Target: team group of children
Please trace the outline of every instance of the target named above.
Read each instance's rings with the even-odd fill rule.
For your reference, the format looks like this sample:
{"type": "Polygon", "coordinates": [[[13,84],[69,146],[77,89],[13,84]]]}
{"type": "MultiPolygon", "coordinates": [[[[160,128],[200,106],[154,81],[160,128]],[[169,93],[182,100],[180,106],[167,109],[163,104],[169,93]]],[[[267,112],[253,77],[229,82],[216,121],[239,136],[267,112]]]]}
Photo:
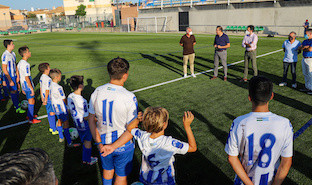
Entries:
{"type": "MultiPolygon", "coordinates": [[[[40,94],[42,103],[46,108],[48,116],[48,120],[50,125],[49,131],[54,135],[59,135],[59,141],[62,142],[66,139],[68,147],[77,147],[81,145],[78,143],[73,143],[70,136],[69,129],[68,115],[67,107],[69,108],[76,127],[79,133],[83,146],[82,162],[88,165],[94,165],[97,161],[97,157],[91,157],[91,143],[92,137],[86,121],[88,116],[87,101],[81,96],[81,92],[84,88],[83,83],[83,76],[72,76],[70,80],[70,84],[74,92],[68,96],[68,107],[66,104],[66,98],[62,87],[58,84],[61,80],[62,75],[60,69],[50,69],[50,65],[47,63],[42,63],[37,67],[42,74],[40,78],[40,94]]],[[[2,68],[3,74],[0,81],[3,83],[1,86],[5,93],[9,91],[15,108],[17,113],[25,113],[26,111],[22,109],[19,104],[19,93],[20,87],[28,102],[27,118],[30,124],[40,123],[40,120],[36,119],[37,115],[34,115],[35,95],[35,87],[31,77],[30,68],[28,60],[31,56],[31,52],[27,46],[20,47],[18,51],[22,58],[16,67],[16,56],[14,52],[14,44],[12,40],[4,40],[4,45],[6,49],[2,56],[2,68]]],[[[2,100],[4,99],[1,92],[0,92],[2,100]]],[[[5,94],[6,98],[10,95],[5,94]]]]}
{"type": "MultiPolygon", "coordinates": [[[[174,155],[195,152],[197,148],[196,141],[190,126],[195,117],[188,111],[184,113],[183,122],[188,141],[187,143],[164,135],[165,130],[168,126],[169,114],[167,110],[161,107],[150,107],[144,110],[144,114],[138,112],[138,105],[135,95],[123,87],[129,75],[129,63],[125,59],[117,58],[110,61],[107,66],[110,82],[97,88],[91,96],[89,107],[87,101],[81,95],[83,88],[83,76],[71,76],[70,85],[75,92],[68,95],[67,100],[62,87],[58,84],[61,80],[62,75],[60,69],[50,69],[49,63],[41,63],[38,68],[42,75],[40,79],[40,91],[42,103],[46,106],[51,134],[59,134],[59,141],[63,142],[65,138],[69,147],[75,147],[80,145],[72,142],[70,138],[68,117],[67,113],[69,110],[83,143],[83,149],[82,162],[91,165],[97,163],[97,158],[91,157],[91,144],[92,136],[100,152],[103,170],[103,184],[112,184],[115,176],[115,184],[122,185],[127,183],[127,176],[131,172],[134,147],[133,138],[137,140],[139,147],[142,152],[142,161],[139,180],[141,184],[159,185],[166,184],[175,184],[174,155]],[[143,130],[139,129],[139,122],[142,122],[143,130]]],[[[293,152],[293,131],[290,121],[269,111],[269,102],[273,97],[273,83],[265,77],[253,77],[249,84],[249,99],[252,103],[252,112],[235,119],[230,130],[225,148],[230,163],[237,175],[234,184],[244,184],[248,185],[257,184],[265,185],[269,184],[280,185],[286,177],[290,168],[293,152]]],[[[31,55],[28,47],[20,47],[19,52],[23,58],[16,69],[15,64],[16,58],[13,51],[14,45],[12,40],[5,40],[4,44],[7,49],[2,56],[2,66],[4,70],[6,85],[11,93],[11,97],[17,113],[23,113],[18,104],[18,83],[21,83],[22,91],[26,96],[30,105],[34,105],[34,87],[30,75],[30,66],[27,60],[31,55]]],[[[39,122],[33,114],[34,106],[28,106],[28,118],[31,124],[39,122]]]]}

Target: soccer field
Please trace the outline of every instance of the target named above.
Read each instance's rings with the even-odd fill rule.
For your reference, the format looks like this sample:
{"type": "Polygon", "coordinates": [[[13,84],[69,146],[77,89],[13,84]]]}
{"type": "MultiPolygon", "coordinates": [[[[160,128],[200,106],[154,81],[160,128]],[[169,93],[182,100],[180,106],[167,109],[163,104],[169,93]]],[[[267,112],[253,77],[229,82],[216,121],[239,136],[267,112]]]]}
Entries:
{"type": "MultiPolygon", "coordinates": [[[[183,111],[190,110],[196,116],[192,126],[199,151],[183,156],[177,154],[175,166],[177,184],[185,185],[226,184],[233,184],[234,172],[227,161],[227,155],[223,150],[232,121],[237,117],[251,111],[251,104],[248,100],[248,84],[239,82],[239,78],[243,76],[243,63],[238,61],[243,60],[244,50],[241,46],[242,36],[230,36],[231,47],[228,51],[228,63],[238,62],[229,67],[228,74],[228,81],[224,83],[223,79],[209,80],[212,76],[214,47],[212,47],[214,35],[199,34],[195,35],[197,42],[195,49],[196,56],[195,63],[196,74],[207,70],[207,73],[198,74],[196,78],[190,78],[182,79],[183,72],[182,65],[182,48],[179,43],[182,33],[163,34],[109,33],[43,33],[30,35],[10,36],[6,37],[14,40],[16,55],[19,47],[27,45],[32,53],[29,63],[32,67],[31,71],[36,87],[36,101],[35,112],[40,116],[46,115],[45,107],[41,105],[39,91],[39,77],[38,64],[45,62],[50,63],[51,68],[59,68],[63,74],[61,83],[67,96],[71,91],[68,80],[72,75],[83,75],[85,79],[85,88],[83,95],[88,101],[95,88],[109,82],[106,65],[111,59],[118,56],[127,59],[130,63],[130,74],[125,86],[129,91],[134,91],[138,100],[140,111],[150,106],[159,106],[164,107],[169,111],[170,119],[166,135],[170,135],[180,140],[187,141],[182,122],[183,111]]],[[[58,136],[52,136],[48,130],[49,126],[46,117],[40,124],[34,125],[25,124],[0,131],[0,155],[9,152],[34,147],[42,148],[47,152],[52,160],[59,182],[64,185],[101,184],[101,168],[100,164],[87,168],[82,168],[81,161],[82,148],[70,149],[63,143],[58,143],[58,136]]],[[[290,119],[295,132],[304,126],[312,117],[312,96],[306,94],[290,87],[278,87],[282,79],[282,60],[284,55],[281,49],[283,41],[287,38],[275,38],[259,37],[257,53],[260,57],[257,59],[259,74],[270,78],[274,84],[274,99],[270,103],[270,111],[290,119]]],[[[305,185],[312,184],[312,128],[308,128],[295,139],[293,165],[284,184],[300,184],[305,185]]],[[[11,100],[0,103],[0,127],[24,121],[26,115],[16,115],[11,100]]],[[[141,154],[137,146],[135,151],[133,171],[129,178],[130,183],[138,180],[141,154]]],[[[301,69],[301,62],[297,64],[297,83],[299,89],[304,87],[304,80],[301,69]]],[[[93,154],[98,156],[97,147],[93,147],[93,154]]],[[[223,77],[223,69],[219,69],[219,77],[223,77]]],[[[248,79],[254,73],[250,70],[248,79]]],[[[22,58],[18,55],[17,62],[22,58]]],[[[20,95],[21,100],[26,98],[20,95]]]]}

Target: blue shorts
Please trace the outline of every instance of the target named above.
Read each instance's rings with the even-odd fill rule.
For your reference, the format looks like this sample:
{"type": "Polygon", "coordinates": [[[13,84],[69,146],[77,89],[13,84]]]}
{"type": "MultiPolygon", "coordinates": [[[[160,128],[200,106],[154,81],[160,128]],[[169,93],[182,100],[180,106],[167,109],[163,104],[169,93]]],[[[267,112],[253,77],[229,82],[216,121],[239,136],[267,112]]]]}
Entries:
{"type": "Polygon", "coordinates": [[[79,131],[78,129],[79,136],[81,140],[82,143],[84,143],[84,141],[91,141],[92,139],[92,135],[89,129],[84,131],[79,131]]]}
{"type": "Polygon", "coordinates": [[[68,119],[68,115],[66,113],[62,113],[58,115],[57,114],[57,119],[59,119],[63,122],[67,121],[68,119]]]}
{"type": "Polygon", "coordinates": [[[6,82],[8,89],[10,92],[13,91],[17,91],[18,89],[16,79],[16,77],[11,77],[12,81],[14,82],[14,86],[10,86],[9,83],[10,85],[9,81],[6,76],[4,78],[6,82]]]}
{"type": "Polygon", "coordinates": [[[45,105],[47,111],[47,115],[48,114],[52,112],[54,112],[52,105],[52,103],[51,102],[47,102],[47,105],[45,105]]]}
{"type": "Polygon", "coordinates": [[[114,169],[116,174],[119,176],[127,176],[131,173],[132,169],[132,163],[134,152],[134,144],[132,143],[130,148],[129,149],[122,152],[116,152],[116,151],[109,155],[105,157],[104,158],[101,154],[102,168],[105,170],[112,170],[114,169]]]}

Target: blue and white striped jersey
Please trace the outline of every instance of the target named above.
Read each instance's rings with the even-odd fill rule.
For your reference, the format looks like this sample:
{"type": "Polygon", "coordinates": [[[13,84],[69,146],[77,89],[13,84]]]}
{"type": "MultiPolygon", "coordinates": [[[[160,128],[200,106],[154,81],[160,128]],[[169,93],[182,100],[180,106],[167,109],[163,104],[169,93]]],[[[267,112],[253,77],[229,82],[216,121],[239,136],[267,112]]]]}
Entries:
{"type": "Polygon", "coordinates": [[[140,181],[145,184],[152,185],[171,185],[175,184],[175,172],[173,162],[174,164],[174,154],[186,154],[189,148],[189,144],[175,139],[170,136],[161,136],[155,139],[150,138],[151,133],[146,132],[139,129],[132,129],[131,133],[137,141],[140,149],[142,153],[142,162],[140,172],[140,181]]]}
{"type": "Polygon", "coordinates": [[[92,93],[89,105],[89,113],[96,115],[97,119],[97,128],[102,139],[102,143],[106,144],[110,144],[117,140],[126,130],[128,124],[137,117],[137,101],[135,95],[124,88],[124,87],[108,83],[99,87],[92,93]]]}
{"type": "MultiPolygon", "coordinates": [[[[231,156],[239,156],[242,164],[247,174],[253,182],[255,184],[270,184],[273,182],[275,173],[279,167],[280,157],[292,157],[293,153],[293,127],[288,119],[269,112],[251,112],[251,113],[241,116],[235,119],[232,125],[225,148],[226,153],[231,156]]],[[[234,183],[238,185],[243,184],[237,176],[234,183]]]]}
{"type": "Polygon", "coordinates": [[[51,88],[52,80],[48,75],[42,74],[40,78],[40,84],[41,94],[42,92],[41,96],[45,98],[47,95],[48,97],[48,102],[51,102],[51,95],[50,97],[51,92],[51,88]],[[46,94],[46,90],[49,90],[49,94],[46,94]]]}
{"type": "Polygon", "coordinates": [[[88,111],[88,105],[87,100],[86,100],[80,95],[74,94],[76,93],[72,93],[68,96],[67,101],[67,105],[69,108],[70,112],[75,124],[76,128],[80,131],[84,131],[89,130],[89,128],[88,121],[83,119],[88,116],[89,112],[88,111]]]}
{"type": "Polygon", "coordinates": [[[3,64],[7,65],[7,70],[11,78],[13,77],[17,77],[16,70],[16,56],[14,52],[12,50],[11,54],[10,52],[6,50],[2,55],[1,59],[2,63],[3,64]]]}
{"type": "Polygon", "coordinates": [[[27,61],[23,60],[20,60],[20,61],[17,66],[19,73],[20,78],[20,82],[22,89],[22,90],[26,91],[30,91],[30,88],[27,83],[25,78],[27,77],[25,76],[28,76],[31,82],[32,86],[33,89],[34,87],[34,86],[31,76],[30,69],[30,65],[27,61]]]}
{"type": "Polygon", "coordinates": [[[51,100],[53,108],[57,116],[58,115],[63,114],[67,114],[67,111],[66,106],[64,100],[66,97],[62,87],[58,84],[52,81],[51,86],[51,100]]]}

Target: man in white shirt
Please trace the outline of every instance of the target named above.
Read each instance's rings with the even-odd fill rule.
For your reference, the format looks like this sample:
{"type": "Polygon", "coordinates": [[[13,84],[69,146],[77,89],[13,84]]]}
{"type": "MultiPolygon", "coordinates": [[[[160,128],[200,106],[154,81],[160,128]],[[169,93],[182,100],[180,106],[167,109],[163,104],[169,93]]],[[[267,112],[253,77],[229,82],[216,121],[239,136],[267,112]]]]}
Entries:
{"type": "MultiPolygon", "coordinates": [[[[98,145],[98,149],[103,153],[103,145],[113,143],[126,131],[127,125],[137,117],[137,100],[134,94],[130,92],[123,87],[129,75],[129,65],[128,61],[122,58],[115,58],[108,63],[107,67],[110,78],[110,82],[96,89],[91,96],[89,107],[89,124],[90,130],[94,139],[98,145]],[[95,123],[95,115],[97,119],[97,123],[95,123]]],[[[114,173],[116,174],[115,183],[119,185],[127,184],[127,177],[132,169],[132,163],[134,148],[134,142],[131,140],[111,154],[105,157],[101,156],[103,171],[103,184],[112,184],[114,173]]]]}
{"type": "Polygon", "coordinates": [[[301,44],[300,41],[296,40],[296,34],[295,32],[291,32],[288,37],[288,40],[284,41],[283,46],[282,46],[285,53],[283,61],[283,77],[282,82],[278,85],[281,86],[286,86],[287,84],[287,74],[289,66],[291,67],[292,81],[292,86],[293,88],[297,88],[296,79],[296,66],[298,59],[298,53],[301,51],[297,49],[301,46],[301,44]]]}
{"type": "Polygon", "coordinates": [[[255,184],[272,185],[280,185],[286,177],[292,164],[293,148],[293,129],[290,121],[286,118],[274,114],[269,111],[269,102],[273,97],[273,86],[272,82],[264,77],[254,77],[250,80],[249,87],[249,99],[252,103],[252,112],[235,119],[231,127],[225,148],[225,150],[228,155],[228,159],[236,174],[234,185],[251,185],[255,184]]]}

